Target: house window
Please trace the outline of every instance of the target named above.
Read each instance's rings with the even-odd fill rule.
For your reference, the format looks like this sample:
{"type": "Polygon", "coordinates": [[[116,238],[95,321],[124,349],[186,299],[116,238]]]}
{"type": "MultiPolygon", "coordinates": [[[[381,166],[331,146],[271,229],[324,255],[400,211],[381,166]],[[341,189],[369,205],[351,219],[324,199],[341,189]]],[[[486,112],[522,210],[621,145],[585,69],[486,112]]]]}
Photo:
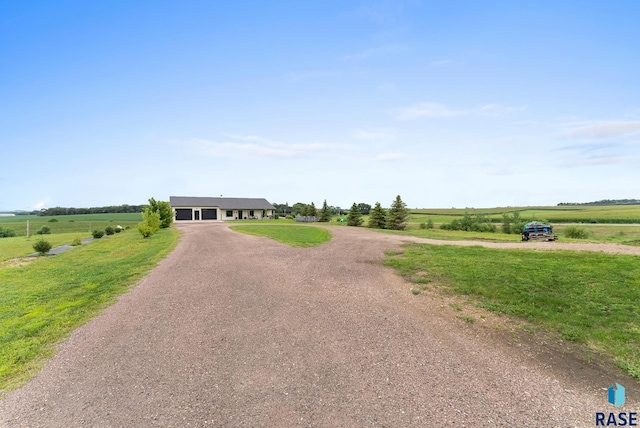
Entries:
{"type": "Polygon", "coordinates": [[[249,212],[249,216],[252,217],[254,217],[254,210],[250,210],[249,212]]]}
{"type": "Polygon", "coordinates": [[[226,213],[226,217],[233,217],[233,211],[229,210],[227,210],[226,213]]]}

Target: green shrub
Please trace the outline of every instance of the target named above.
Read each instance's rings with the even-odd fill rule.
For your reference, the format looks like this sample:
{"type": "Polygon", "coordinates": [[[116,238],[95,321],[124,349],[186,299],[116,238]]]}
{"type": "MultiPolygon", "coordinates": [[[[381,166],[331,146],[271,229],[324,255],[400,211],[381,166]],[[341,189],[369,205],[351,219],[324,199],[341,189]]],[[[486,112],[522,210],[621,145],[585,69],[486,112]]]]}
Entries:
{"type": "Polygon", "coordinates": [[[434,229],[434,223],[432,219],[430,218],[429,218],[426,225],[427,229],[434,229]]]}
{"type": "Polygon", "coordinates": [[[427,229],[427,225],[424,221],[423,223],[420,223],[419,226],[420,229],[427,229]]]}
{"type": "Polygon", "coordinates": [[[101,230],[99,230],[95,229],[97,230],[93,230],[92,234],[93,238],[98,239],[102,238],[104,236],[105,232],[101,230]]]}
{"type": "Polygon", "coordinates": [[[123,229],[119,224],[118,226],[116,226],[115,230],[114,228],[115,233],[120,233],[123,229]]]}
{"type": "Polygon", "coordinates": [[[275,220],[279,219],[279,215],[277,213],[275,214],[274,215],[274,219],[277,219],[275,220]]]}
{"type": "Polygon", "coordinates": [[[73,246],[78,246],[82,245],[82,237],[80,236],[76,236],[73,240],[71,244],[73,246]]]}
{"type": "Polygon", "coordinates": [[[143,221],[137,225],[138,230],[145,239],[156,233],[160,229],[161,225],[161,218],[159,213],[154,211],[150,207],[146,207],[142,214],[143,221]]]}
{"type": "Polygon", "coordinates": [[[564,229],[563,234],[566,237],[576,239],[585,239],[588,237],[588,233],[584,228],[580,228],[575,226],[569,226],[564,229]]]}
{"type": "Polygon", "coordinates": [[[51,230],[49,226],[42,226],[42,228],[36,232],[36,234],[41,235],[50,234],[51,232],[51,230]]]}
{"type": "Polygon", "coordinates": [[[289,215],[289,214],[284,218],[292,220],[294,219],[293,215],[289,215]]]}
{"type": "Polygon", "coordinates": [[[11,229],[8,229],[0,227],[0,238],[13,237],[17,236],[16,235],[15,231],[11,229]]]}
{"type": "Polygon", "coordinates": [[[41,240],[36,241],[33,245],[34,250],[38,252],[41,255],[47,254],[52,247],[52,245],[47,241],[43,238],[39,239],[41,240]]]}
{"type": "Polygon", "coordinates": [[[115,229],[111,226],[107,226],[105,230],[106,235],[113,235],[115,233],[115,229]]]}
{"type": "Polygon", "coordinates": [[[55,222],[57,222],[59,221],[55,218],[51,218],[53,219],[48,220],[48,222],[53,222],[51,223],[55,222]]]}
{"type": "Polygon", "coordinates": [[[138,232],[139,231],[143,238],[147,238],[151,236],[154,233],[152,228],[146,223],[142,222],[137,225],[138,232]]]}

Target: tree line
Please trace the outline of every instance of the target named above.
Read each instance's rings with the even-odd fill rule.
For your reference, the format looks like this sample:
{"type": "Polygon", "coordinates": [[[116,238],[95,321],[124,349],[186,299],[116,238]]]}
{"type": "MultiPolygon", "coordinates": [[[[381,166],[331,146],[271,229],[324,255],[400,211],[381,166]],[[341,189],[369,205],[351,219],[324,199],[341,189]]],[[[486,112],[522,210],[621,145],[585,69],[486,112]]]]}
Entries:
{"type": "Polygon", "coordinates": [[[43,209],[29,213],[32,214],[43,216],[69,215],[88,214],[119,213],[139,213],[143,211],[146,205],[129,205],[125,204],[123,205],[109,206],[85,208],[65,207],[56,207],[43,209]]]}
{"type": "Polygon", "coordinates": [[[557,206],[596,206],[619,205],[633,205],[640,204],[640,199],[617,199],[615,200],[606,199],[592,202],[580,203],[576,203],[562,202],[557,204],[557,206]]]}

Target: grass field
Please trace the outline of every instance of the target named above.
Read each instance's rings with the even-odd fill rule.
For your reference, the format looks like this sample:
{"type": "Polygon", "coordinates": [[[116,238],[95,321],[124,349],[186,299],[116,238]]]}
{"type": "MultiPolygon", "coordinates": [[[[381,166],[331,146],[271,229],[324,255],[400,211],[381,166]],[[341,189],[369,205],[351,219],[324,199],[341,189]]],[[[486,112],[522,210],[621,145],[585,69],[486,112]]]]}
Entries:
{"type": "Polygon", "coordinates": [[[261,225],[247,225],[231,226],[230,228],[235,231],[252,235],[268,237],[295,247],[309,247],[316,246],[329,241],[332,237],[328,230],[311,226],[293,225],[263,224],[261,225]]]}
{"type": "MultiPolygon", "coordinates": [[[[1,265],[0,270],[0,360],[0,394],[15,388],[32,376],[54,352],[54,345],[65,337],[75,328],[89,320],[142,277],[173,249],[177,242],[178,232],[174,229],[165,229],[148,239],[143,239],[137,231],[128,231],[98,240],[55,256],[39,257],[26,264],[1,265]]],[[[51,239],[64,235],[51,235],[51,239]]],[[[0,239],[0,244],[9,238],[0,239]]]]}
{"type": "Polygon", "coordinates": [[[0,217],[0,227],[14,230],[17,236],[26,236],[27,228],[27,219],[29,223],[30,234],[35,235],[37,231],[44,226],[48,226],[51,230],[51,234],[70,233],[76,233],[85,234],[89,236],[92,230],[96,229],[103,230],[108,226],[114,227],[119,224],[123,227],[135,227],[142,219],[141,214],[137,213],[121,213],[119,214],[90,214],[76,215],[54,216],[43,216],[25,215],[10,217],[0,217]]]}
{"type": "Polygon", "coordinates": [[[489,310],[519,317],[549,331],[559,332],[563,338],[583,344],[595,351],[612,357],[619,366],[637,379],[640,379],[640,312],[637,305],[640,300],[640,258],[636,256],[610,255],[599,253],[560,251],[540,252],[525,250],[502,250],[474,247],[416,245],[407,246],[401,254],[389,254],[385,263],[418,285],[416,289],[426,292],[432,287],[469,297],[479,305],[489,310]]]}
{"type": "Polygon", "coordinates": [[[23,236],[19,237],[5,238],[0,239],[0,262],[15,258],[26,256],[35,252],[32,245],[41,238],[46,239],[54,247],[70,243],[78,236],[85,238],[91,235],[87,233],[82,234],[76,233],[62,233],[64,234],[46,235],[37,235],[27,238],[23,236]]]}

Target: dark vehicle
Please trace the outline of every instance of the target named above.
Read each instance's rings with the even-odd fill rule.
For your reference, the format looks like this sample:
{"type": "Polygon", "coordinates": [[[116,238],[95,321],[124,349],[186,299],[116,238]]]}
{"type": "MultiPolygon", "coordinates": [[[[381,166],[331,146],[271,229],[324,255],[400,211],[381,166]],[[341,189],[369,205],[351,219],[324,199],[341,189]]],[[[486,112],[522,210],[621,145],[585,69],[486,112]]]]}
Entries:
{"type": "Polygon", "coordinates": [[[534,221],[528,223],[524,225],[523,231],[521,237],[522,241],[536,240],[549,241],[554,241],[558,239],[557,235],[554,235],[552,226],[539,222],[534,221]]]}

